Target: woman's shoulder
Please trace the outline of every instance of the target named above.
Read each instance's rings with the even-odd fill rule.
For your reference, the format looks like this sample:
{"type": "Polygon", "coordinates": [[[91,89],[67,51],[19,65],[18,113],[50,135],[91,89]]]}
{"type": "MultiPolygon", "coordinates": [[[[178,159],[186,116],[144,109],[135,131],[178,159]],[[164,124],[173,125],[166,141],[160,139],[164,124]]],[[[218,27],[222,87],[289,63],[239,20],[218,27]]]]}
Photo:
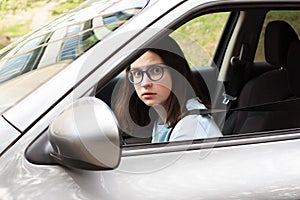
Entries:
{"type": "Polygon", "coordinates": [[[187,112],[185,116],[179,121],[182,124],[192,124],[196,122],[202,124],[200,125],[205,126],[208,124],[214,123],[214,121],[211,115],[209,114],[199,114],[199,112],[194,112],[192,111],[200,109],[203,110],[207,109],[205,105],[203,104],[199,98],[192,98],[187,101],[186,106],[187,112]],[[192,112],[189,112],[190,111],[192,112]]]}
{"type": "Polygon", "coordinates": [[[204,138],[211,137],[218,137],[222,136],[222,134],[217,126],[211,116],[207,115],[191,114],[193,115],[188,115],[181,119],[174,128],[169,141],[188,139],[204,138]]]}
{"type": "Polygon", "coordinates": [[[188,100],[187,100],[186,104],[186,108],[187,110],[202,109],[206,109],[206,107],[202,102],[201,104],[201,100],[198,98],[192,98],[188,100]]]}
{"type": "MultiPolygon", "coordinates": [[[[175,126],[170,138],[170,141],[180,140],[187,139],[206,138],[209,137],[218,137],[222,136],[222,134],[219,128],[215,123],[213,119],[210,115],[206,114],[205,115],[197,114],[188,114],[178,121],[177,125],[175,126]]],[[[186,108],[188,111],[198,109],[206,109],[206,108],[204,104],[202,104],[200,100],[196,98],[193,98],[188,100],[186,104],[186,108]]]]}

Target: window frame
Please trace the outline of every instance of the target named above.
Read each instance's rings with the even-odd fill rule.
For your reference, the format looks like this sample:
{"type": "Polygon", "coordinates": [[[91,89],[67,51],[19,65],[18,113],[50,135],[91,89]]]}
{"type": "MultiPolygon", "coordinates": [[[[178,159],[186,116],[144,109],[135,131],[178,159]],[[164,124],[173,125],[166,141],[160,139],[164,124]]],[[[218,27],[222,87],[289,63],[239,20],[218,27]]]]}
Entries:
{"type": "MultiPolygon", "coordinates": [[[[260,143],[264,143],[275,142],[298,139],[300,138],[300,128],[293,129],[289,129],[269,131],[258,132],[241,134],[235,134],[228,136],[224,136],[216,139],[212,138],[216,145],[213,146],[213,148],[217,148],[244,145],[248,145],[260,143]]],[[[207,148],[211,148],[212,141],[208,139],[197,139],[192,141],[182,141],[174,142],[158,143],[136,144],[129,145],[123,146],[123,156],[142,155],[148,154],[159,153],[183,151],[200,149],[207,148]]],[[[188,12],[172,22],[171,25],[166,28],[177,27],[181,25],[187,21],[195,15],[195,10],[200,9],[195,7],[192,11],[188,12]],[[181,20],[180,19],[184,20],[177,24],[175,23],[181,20]],[[190,14],[190,17],[186,15],[190,14]]],[[[222,36],[221,38],[225,37],[224,40],[225,45],[218,46],[218,50],[217,50],[215,55],[218,56],[216,63],[222,63],[223,59],[222,52],[224,53],[226,49],[226,41],[229,41],[230,37],[227,35],[229,37],[222,36]]],[[[283,7],[281,3],[275,5],[271,5],[267,3],[262,4],[262,8],[277,9],[279,5],[282,8],[287,7],[291,7],[291,5],[284,5],[283,7]]],[[[236,11],[239,9],[249,9],[243,5],[231,9],[236,11]]],[[[209,11],[198,13],[197,16],[203,15],[211,12],[215,9],[208,9],[209,11]]],[[[236,20],[238,16],[238,12],[235,12],[235,15],[232,15],[232,20],[236,20]]],[[[223,8],[219,7],[218,11],[228,9],[227,5],[223,8]]],[[[232,26],[229,26],[228,29],[232,31],[232,26]]],[[[252,4],[248,8],[254,8],[252,4]]],[[[292,9],[296,9],[295,7],[292,9]]]]}

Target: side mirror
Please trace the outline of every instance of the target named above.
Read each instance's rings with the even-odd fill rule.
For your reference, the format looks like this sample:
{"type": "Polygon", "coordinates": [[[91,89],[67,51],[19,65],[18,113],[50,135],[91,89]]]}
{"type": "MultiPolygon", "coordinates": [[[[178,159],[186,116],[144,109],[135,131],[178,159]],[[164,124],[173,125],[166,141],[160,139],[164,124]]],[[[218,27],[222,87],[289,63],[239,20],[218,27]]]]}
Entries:
{"type": "Polygon", "coordinates": [[[91,97],[85,97],[75,102],[69,107],[66,109],[50,124],[48,137],[52,148],[50,151],[50,157],[56,162],[65,166],[91,170],[113,169],[117,167],[119,164],[121,156],[121,138],[116,118],[110,108],[101,100],[91,97]]]}

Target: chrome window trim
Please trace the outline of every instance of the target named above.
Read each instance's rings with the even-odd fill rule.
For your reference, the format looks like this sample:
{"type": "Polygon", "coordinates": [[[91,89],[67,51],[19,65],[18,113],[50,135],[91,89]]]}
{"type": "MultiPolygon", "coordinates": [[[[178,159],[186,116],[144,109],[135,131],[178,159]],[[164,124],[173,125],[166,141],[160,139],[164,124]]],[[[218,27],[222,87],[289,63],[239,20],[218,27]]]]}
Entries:
{"type": "Polygon", "coordinates": [[[276,142],[281,142],[289,140],[300,140],[300,128],[298,129],[292,129],[280,131],[275,131],[259,132],[247,134],[243,134],[230,136],[226,136],[218,138],[202,139],[191,141],[166,142],[164,143],[151,143],[147,144],[131,145],[123,146],[122,157],[123,157],[154,154],[163,153],[177,152],[197,150],[202,150],[212,148],[220,148],[247,145],[276,142]]]}

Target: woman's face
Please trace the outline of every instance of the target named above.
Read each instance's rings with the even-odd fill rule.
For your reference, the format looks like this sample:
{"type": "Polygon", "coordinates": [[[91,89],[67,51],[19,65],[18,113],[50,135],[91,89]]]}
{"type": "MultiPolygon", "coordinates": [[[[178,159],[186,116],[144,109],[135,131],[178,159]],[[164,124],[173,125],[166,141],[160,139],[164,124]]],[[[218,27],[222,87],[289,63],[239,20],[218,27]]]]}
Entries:
{"type": "MultiPolygon", "coordinates": [[[[146,73],[143,73],[143,78],[141,82],[137,84],[134,85],[136,92],[138,96],[145,104],[149,106],[160,105],[165,106],[166,101],[168,98],[171,92],[172,86],[172,81],[170,72],[168,68],[163,68],[163,74],[162,78],[156,81],[151,80],[146,73]]],[[[148,69],[155,64],[164,64],[164,63],[160,56],[155,53],[151,51],[148,51],[145,53],[133,63],[131,64],[130,69],[131,70],[140,70],[144,71],[148,69]]],[[[156,70],[158,69],[153,69],[156,70]]]]}

